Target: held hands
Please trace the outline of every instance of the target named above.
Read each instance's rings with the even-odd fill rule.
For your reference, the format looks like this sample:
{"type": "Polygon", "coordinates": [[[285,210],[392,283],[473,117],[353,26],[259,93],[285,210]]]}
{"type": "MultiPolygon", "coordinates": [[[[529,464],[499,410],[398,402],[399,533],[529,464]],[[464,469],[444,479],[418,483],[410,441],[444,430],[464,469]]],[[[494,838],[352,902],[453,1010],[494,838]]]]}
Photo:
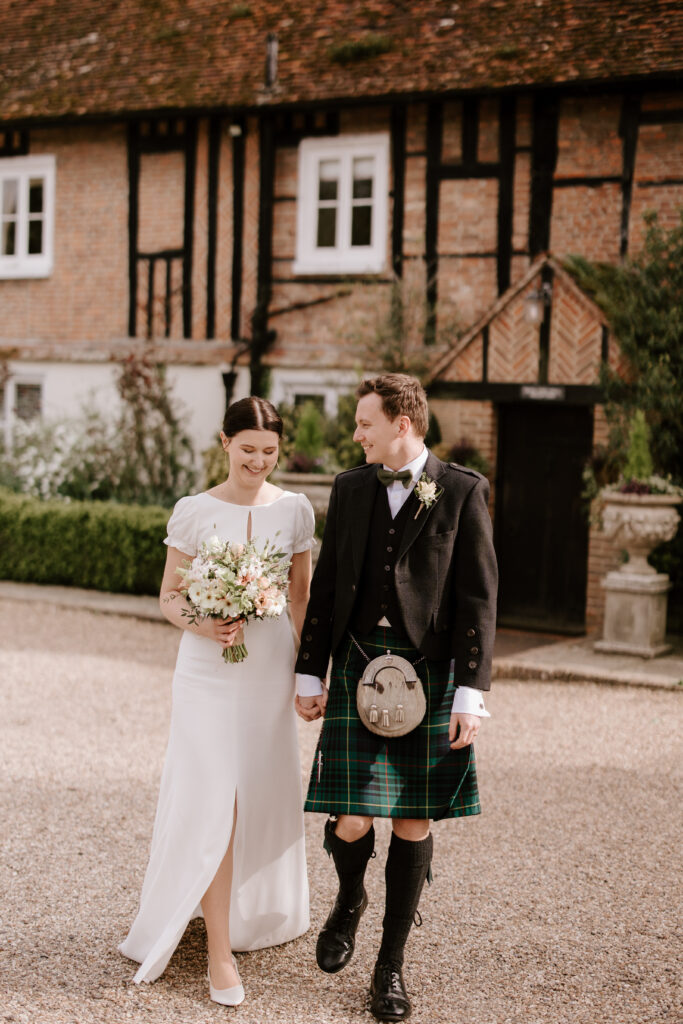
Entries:
{"type": "Polygon", "coordinates": [[[450,716],[449,735],[450,747],[454,750],[462,748],[471,744],[477,736],[481,722],[481,718],[475,715],[464,713],[457,713],[450,716]]]}
{"type": "Polygon", "coordinates": [[[316,696],[304,697],[296,696],[295,701],[295,709],[297,714],[303,719],[308,722],[313,721],[324,716],[328,697],[328,689],[324,684],[322,694],[316,696]]]}
{"type": "Polygon", "coordinates": [[[247,621],[243,618],[232,620],[225,620],[215,617],[209,617],[197,622],[197,633],[219,644],[223,650],[234,645],[239,639],[238,635],[247,621]]]}

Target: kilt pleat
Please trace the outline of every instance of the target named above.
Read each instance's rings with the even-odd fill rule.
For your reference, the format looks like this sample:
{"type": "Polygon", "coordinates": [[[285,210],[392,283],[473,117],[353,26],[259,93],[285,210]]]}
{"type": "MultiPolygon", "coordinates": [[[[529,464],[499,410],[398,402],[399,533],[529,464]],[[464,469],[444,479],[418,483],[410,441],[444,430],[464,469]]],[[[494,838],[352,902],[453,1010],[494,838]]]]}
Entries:
{"type": "MultiPolygon", "coordinates": [[[[347,635],[333,660],[327,709],[313,763],[304,810],[332,814],[359,814],[381,817],[439,819],[480,814],[474,750],[471,746],[455,751],[450,748],[448,734],[455,684],[449,681],[450,661],[422,661],[415,667],[425,691],[427,707],[424,719],[417,728],[405,736],[387,739],[370,732],[361,722],[356,709],[356,687],[367,663],[347,635]]],[[[386,653],[387,649],[413,663],[419,659],[420,653],[388,628],[377,627],[370,635],[356,638],[370,659],[386,653]]]]}

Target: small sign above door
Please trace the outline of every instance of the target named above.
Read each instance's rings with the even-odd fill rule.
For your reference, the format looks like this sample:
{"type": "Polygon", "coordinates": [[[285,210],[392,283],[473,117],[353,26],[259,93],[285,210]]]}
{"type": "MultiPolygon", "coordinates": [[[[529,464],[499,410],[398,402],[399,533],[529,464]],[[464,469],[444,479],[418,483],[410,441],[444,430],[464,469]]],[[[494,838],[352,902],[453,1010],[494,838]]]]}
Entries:
{"type": "Polygon", "coordinates": [[[521,399],[527,400],[548,401],[563,401],[566,396],[566,389],[561,386],[535,385],[521,385],[519,390],[521,399]]]}

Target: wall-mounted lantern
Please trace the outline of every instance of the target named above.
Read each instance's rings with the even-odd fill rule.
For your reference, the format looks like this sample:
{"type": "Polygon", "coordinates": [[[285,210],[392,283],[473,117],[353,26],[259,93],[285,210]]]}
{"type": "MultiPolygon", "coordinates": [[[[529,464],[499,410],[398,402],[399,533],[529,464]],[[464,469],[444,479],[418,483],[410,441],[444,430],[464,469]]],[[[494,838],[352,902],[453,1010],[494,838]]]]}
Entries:
{"type": "Polygon", "coordinates": [[[531,324],[539,324],[543,319],[546,308],[550,306],[552,295],[552,285],[548,282],[543,282],[538,289],[535,289],[528,293],[524,300],[524,319],[531,324]]]}

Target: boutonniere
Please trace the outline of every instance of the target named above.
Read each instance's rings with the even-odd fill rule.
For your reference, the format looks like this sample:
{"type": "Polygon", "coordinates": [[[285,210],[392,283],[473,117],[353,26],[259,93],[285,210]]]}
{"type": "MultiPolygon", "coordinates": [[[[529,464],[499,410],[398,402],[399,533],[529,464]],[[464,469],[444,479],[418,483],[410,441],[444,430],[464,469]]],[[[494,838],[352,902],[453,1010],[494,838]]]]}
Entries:
{"type": "Polygon", "coordinates": [[[443,488],[438,488],[436,482],[423,473],[415,486],[414,491],[420,503],[419,507],[414,517],[416,520],[423,508],[429,508],[436,502],[443,492],[443,488]]]}

